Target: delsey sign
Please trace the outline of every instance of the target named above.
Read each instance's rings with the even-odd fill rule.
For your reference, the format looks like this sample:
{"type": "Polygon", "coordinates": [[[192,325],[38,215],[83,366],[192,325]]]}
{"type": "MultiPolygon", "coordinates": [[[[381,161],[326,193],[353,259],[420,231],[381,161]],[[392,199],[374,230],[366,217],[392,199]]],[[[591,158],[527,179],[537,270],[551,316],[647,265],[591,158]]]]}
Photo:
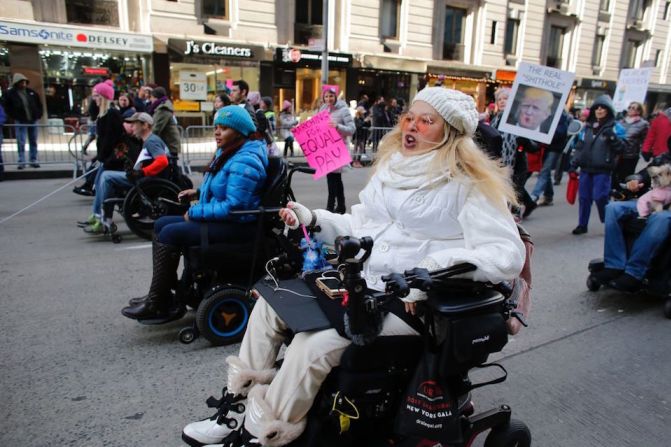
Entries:
{"type": "Polygon", "coordinates": [[[190,40],[186,42],[186,47],[184,51],[184,55],[196,55],[200,54],[220,56],[228,56],[244,58],[252,58],[253,54],[252,49],[247,47],[241,47],[233,46],[211,42],[198,42],[190,40]]]}
{"type": "Polygon", "coordinates": [[[87,29],[47,26],[14,22],[0,21],[0,40],[51,45],[58,45],[80,47],[85,47],[93,49],[104,49],[149,52],[153,52],[153,41],[151,36],[111,32],[87,29]]]}

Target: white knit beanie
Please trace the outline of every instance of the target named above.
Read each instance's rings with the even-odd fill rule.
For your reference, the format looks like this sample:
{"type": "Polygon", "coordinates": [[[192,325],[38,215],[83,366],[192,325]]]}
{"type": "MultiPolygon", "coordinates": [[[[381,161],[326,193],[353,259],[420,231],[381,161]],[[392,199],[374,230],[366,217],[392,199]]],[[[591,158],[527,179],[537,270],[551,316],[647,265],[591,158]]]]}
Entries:
{"type": "Polygon", "coordinates": [[[469,96],[459,91],[440,87],[427,87],[417,93],[413,101],[422,101],[427,103],[433,107],[443,118],[449,124],[460,132],[472,137],[478,125],[478,113],[475,107],[474,100],[469,96]]]}

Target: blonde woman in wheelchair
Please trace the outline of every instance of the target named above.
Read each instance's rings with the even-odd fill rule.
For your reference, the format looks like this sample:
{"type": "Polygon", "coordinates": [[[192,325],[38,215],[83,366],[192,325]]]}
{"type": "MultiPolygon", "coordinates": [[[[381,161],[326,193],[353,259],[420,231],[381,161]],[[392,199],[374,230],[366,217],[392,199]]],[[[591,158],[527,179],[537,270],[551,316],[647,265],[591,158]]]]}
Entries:
{"type": "MultiPolygon", "coordinates": [[[[338,214],[322,210],[311,210],[301,204],[291,202],[279,214],[291,229],[300,225],[321,227],[316,237],[330,245],[338,235],[371,236],[374,240],[371,257],[365,263],[362,273],[370,289],[385,290],[380,275],[407,270],[418,266],[432,270],[466,262],[474,264],[477,268],[471,275],[471,279],[496,283],[516,278],[522,269],[526,251],[507,205],[516,201],[508,172],[486,156],[472,140],[479,116],[472,98],[457,91],[437,87],[422,89],[414,99],[408,112],[381,142],[373,176],[360,194],[360,204],[353,206],[351,214],[338,214]]],[[[213,417],[186,425],[182,438],[192,446],[212,444],[229,445],[233,439],[246,445],[283,446],[295,440],[305,429],[307,414],[323,382],[331,370],[339,364],[341,356],[352,341],[332,329],[296,333],[286,351],[281,369],[273,369],[280,347],[287,338],[288,326],[262,297],[255,304],[238,356],[228,356],[226,386],[219,410],[213,417]]],[[[380,335],[418,335],[412,323],[417,317],[417,303],[426,299],[425,293],[413,288],[409,295],[384,317],[380,335]]]]}

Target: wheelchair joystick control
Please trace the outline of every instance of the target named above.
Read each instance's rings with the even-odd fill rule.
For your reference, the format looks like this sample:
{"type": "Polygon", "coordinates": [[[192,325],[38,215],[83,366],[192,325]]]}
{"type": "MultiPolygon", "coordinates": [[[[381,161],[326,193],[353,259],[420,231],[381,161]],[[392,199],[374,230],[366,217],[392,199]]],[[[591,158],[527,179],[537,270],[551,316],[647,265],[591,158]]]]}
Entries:
{"type": "Polygon", "coordinates": [[[336,238],[335,248],[338,254],[338,264],[344,264],[343,286],[348,290],[348,296],[345,317],[345,331],[354,344],[365,345],[373,341],[382,329],[382,316],[378,307],[376,298],[366,293],[366,283],[361,274],[362,266],[371,254],[373,241],[371,237],[357,238],[346,236],[336,238]],[[365,253],[359,258],[355,257],[362,249],[365,253]]]}

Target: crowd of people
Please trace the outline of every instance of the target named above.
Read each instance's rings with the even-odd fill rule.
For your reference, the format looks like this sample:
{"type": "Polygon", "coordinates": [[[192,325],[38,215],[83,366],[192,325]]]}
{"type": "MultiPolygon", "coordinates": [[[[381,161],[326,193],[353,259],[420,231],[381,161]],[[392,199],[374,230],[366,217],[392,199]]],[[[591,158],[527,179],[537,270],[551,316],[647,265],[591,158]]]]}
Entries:
{"type": "MultiPolygon", "coordinates": [[[[671,234],[671,109],[661,104],[647,119],[643,105],[633,101],[624,112],[617,112],[607,94],[599,97],[585,109],[569,113],[563,110],[548,144],[499,130],[512,90],[501,87],[484,113],[478,113],[472,97],[444,87],[424,87],[408,105],[394,99],[377,98],[372,104],[365,94],[352,111],[332,87],[324,86],[320,111],[328,112],[330,125],[353,146],[353,167],[362,166],[368,143],[376,156],[370,180],[359,196],[361,202],[347,209],[341,171],[327,174],[328,194],[325,209],[313,210],[293,201],[280,211],[280,219],[290,228],[320,228],[314,237],[330,245],[338,235],[373,236],[374,247],[361,272],[372,290],[383,290],[382,274],[419,267],[434,270],[469,261],[477,267],[470,278],[495,283],[519,278],[527,255],[517,225],[538,207],[554,204],[553,170],[579,175],[578,224],[573,235],[587,234],[592,204],[596,204],[600,221],[605,224],[604,270],[597,273],[599,281],[629,292],[640,289],[653,258],[671,234]],[[632,217],[643,220],[643,230],[629,251],[626,246],[623,223],[632,217]],[[624,189],[635,199],[610,201],[614,189],[624,189]],[[526,186],[533,174],[538,173],[533,189],[526,186]],[[580,122],[579,130],[568,131],[575,120],[580,122]],[[386,129],[377,135],[369,129],[386,129]]],[[[199,188],[182,190],[177,198],[191,204],[184,215],[162,217],[155,222],[152,255],[153,270],[148,294],[131,300],[121,313],[129,319],[156,324],[182,318],[187,308],[173,299],[180,257],[186,248],[199,245],[205,236],[210,244],[254,238],[255,215],[235,215],[233,211],[254,209],[259,205],[267,175],[269,156],[295,156],[292,130],[298,123],[291,101],[284,101],[277,116],[271,98],[254,91],[241,79],[214,98],[214,150],[199,188]],[[283,155],[276,146],[276,137],[285,144],[283,155]]],[[[214,416],[186,425],[182,438],[191,445],[224,444],[234,435],[246,445],[283,446],[297,438],[305,428],[307,414],[322,384],[352,340],[333,321],[331,329],[294,334],[280,369],[274,368],[281,344],[287,341],[287,324],[261,295],[254,306],[238,355],[228,357],[222,401],[214,416]]],[[[105,200],[132,186],[139,178],[163,175],[171,159],[180,152],[180,138],[172,102],[163,87],[142,87],[137,93],[117,92],[111,80],[95,84],[87,110],[91,131],[83,150],[95,139],[97,149],[85,182],[74,192],[94,196],[90,217],[78,223],[89,234],[105,233],[113,226],[113,211],[105,200]]],[[[526,88],[510,121],[525,129],[546,131],[552,116],[553,96],[540,89],[526,88]]],[[[379,335],[418,335],[418,305],[428,297],[415,288],[385,314],[379,335]]],[[[14,91],[0,108],[0,124],[5,110],[18,124],[37,121],[39,99],[31,94],[24,76],[14,76],[14,91]]],[[[29,126],[23,132],[31,141],[30,162],[38,165],[29,126]]]]}

